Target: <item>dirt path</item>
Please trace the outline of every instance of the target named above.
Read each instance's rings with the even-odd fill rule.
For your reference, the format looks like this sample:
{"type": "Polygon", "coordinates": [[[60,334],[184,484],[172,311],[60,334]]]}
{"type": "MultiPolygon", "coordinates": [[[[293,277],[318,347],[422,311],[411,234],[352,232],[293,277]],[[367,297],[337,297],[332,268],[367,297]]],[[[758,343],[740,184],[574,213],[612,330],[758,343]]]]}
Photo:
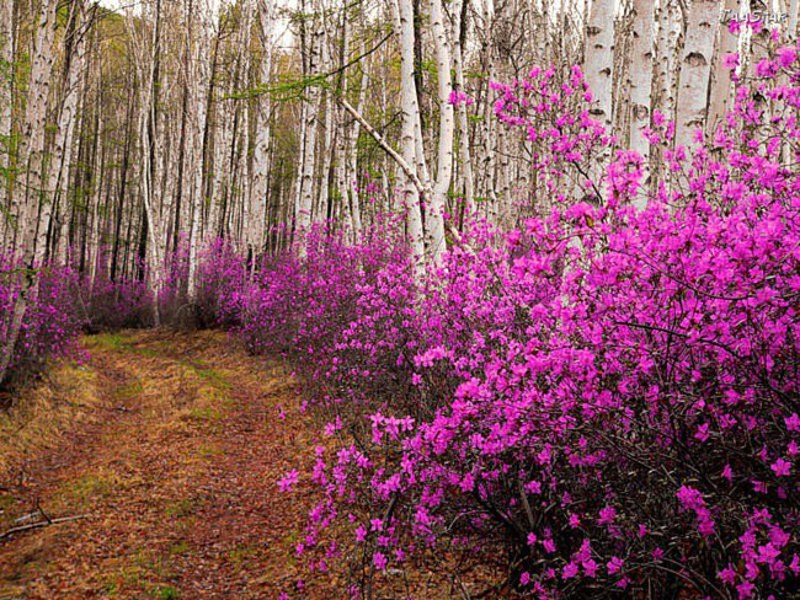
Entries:
{"type": "Polygon", "coordinates": [[[95,336],[85,341],[92,358],[81,370],[89,372],[81,384],[96,400],[99,417],[77,426],[50,448],[29,455],[0,481],[0,532],[42,518],[41,513],[25,519],[39,507],[51,518],[88,515],[82,519],[50,525],[0,539],[0,598],[275,598],[295,580],[297,573],[292,550],[308,509],[301,496],[280,494],[275,483],[284,472],[298,463],[310,463],[313,442],[310,423],[297,416],[297,402],[290,379],[277,368],[247,356],[220,333],[181,334],[157,331],[95,336]],[[279,420],[282,408],[295,417],[279,420]]]}

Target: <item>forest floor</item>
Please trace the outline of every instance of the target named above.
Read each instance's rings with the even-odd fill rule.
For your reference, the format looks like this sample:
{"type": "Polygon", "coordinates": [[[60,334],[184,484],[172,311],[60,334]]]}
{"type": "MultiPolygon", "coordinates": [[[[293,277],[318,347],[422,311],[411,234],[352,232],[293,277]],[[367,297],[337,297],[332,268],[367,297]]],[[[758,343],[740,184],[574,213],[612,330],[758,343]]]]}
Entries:
{"type": "MultiPolygon", "coordinates": [[[[47,377],[23,415],[4,415],[0,422],[0,537],[0,598],[277,598],[281,590],[293,587],[299,568],[293,551],[312,501],[310,493],[281,494],[275,482],[289,469],[304,465],[310,472],[314,445],[311,422],[298,411],[299,401],[292,380],[279,367],[248,356],[223,333],[150,331],[88,336],[83,343],[90,356],[82,363],[58,366],[47,377]],[[49,519],[53,524],[6,535],[7,531],[49,519]],[[292,417],[279,420],[283,409],[292,417]]],[[[315,597],[338,597],[323,590],[338,583],[334,575],[309,594],[315,597]]]]}

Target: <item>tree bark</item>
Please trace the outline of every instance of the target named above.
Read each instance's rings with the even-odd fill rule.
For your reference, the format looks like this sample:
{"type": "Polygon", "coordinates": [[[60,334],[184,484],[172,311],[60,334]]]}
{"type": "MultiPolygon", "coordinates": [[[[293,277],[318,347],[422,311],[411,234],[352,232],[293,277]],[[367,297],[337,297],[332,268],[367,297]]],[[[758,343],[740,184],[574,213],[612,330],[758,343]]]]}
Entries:
{"type": "Polygon", "coordinates": [[[452,65],[448,32],[444,22],[444,13],[441,0],[430,0],[431,22],[436,52],[437,70],[437,87],[439,106],[439,133],[437,159],[437,170],[430,209],[426,214],[428,218],[429,240],[431,257],[434,264],[439,265],[446,248],[444,229],[444,215],[447,205],[447,200],[452,179],[455,130],[454,110],[450,98],[452,87],[451,77],[452,65]]]}
{"type": "MultiPolygon", "coordinates": [[[[644,128],[650,126],[652,87],[653,59],[655,0],[633,0],[634,12],[632,56],[630,75],[630,101],[631,111],[629,135],[629,147],[641,155],[644,161],[645,173],[643,179],[645,186],[649,175],[650,144],[644,134],[644,128]]],[[[642,209],[646,203],[646,195],[641,191],[636,195],[635,204],[642,209]]]]}
{"type": "Polygon", "coordinates": [[[586,28],[585,43],[585,76],[593,96],[593,104],[590,112],[593,116],[604,124],[609,131],[613,121],[612,108],[612,92],[614,57],[615,13],[615,0],[594,0],[586,28]]]}
{"type": "Polygon", "coordinates": [[[694,0],[689,10],[685,41],[681,64],[676,114],[676,134],[675,141],[677,145],[688,146],[692,144],[695,130],[704,128],[706,123],[711,64],[714,46],[714,41],[720,17],[720,6],[717,0],[694,0]]]}

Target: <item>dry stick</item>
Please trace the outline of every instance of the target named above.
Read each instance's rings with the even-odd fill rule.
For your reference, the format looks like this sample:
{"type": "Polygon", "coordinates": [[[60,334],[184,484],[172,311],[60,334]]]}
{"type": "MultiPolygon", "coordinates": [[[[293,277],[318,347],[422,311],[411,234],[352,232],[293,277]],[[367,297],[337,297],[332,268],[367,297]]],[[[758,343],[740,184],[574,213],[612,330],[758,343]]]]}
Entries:
{"type": "Polygon", "coordinates": [[[89,514],[82,514],[84,515],[79,515],[56,518],[16,527],[10,529],[0,534],[0,540],[4,539],[14,534],[38,528],[81,519],[89,518],[89,514]]]}

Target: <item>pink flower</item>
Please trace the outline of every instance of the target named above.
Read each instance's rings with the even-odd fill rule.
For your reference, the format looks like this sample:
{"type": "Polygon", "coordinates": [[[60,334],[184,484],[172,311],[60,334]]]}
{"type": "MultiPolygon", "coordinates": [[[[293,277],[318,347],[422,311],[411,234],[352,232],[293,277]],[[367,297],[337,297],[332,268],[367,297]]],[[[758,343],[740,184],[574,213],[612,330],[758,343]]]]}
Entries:
{"type": "Polygon", "coordinates": [[[797,50],[794,48],[789,46],[785,46],[780,48],[776,51],[778,63],[785,68],[791,66],[795,61],[797,57],[797,50]]]}
{"type": "Polygon", "coordinates": [[[790,475],[792,466],[791,462],[785,460],[779,457],[770,467],[777,477],[786,477],[790,475]]]}
{"type": "Polygon", "coordinates": [[[616,509],[611,506],[607,506],[600,510],[599,515],[598,524],[603,525],[608,525],[612,524],[616,516],[616,509]]]}
{"type": "Polygon", "coordinates": [[[696,433],[694,437],[702,442],[708,441],[709,435],[709,423],[704,423],[699,426],[696,433]]]}
{"type": "Polygon", "coordinates": [[[385,570],[388,562],[386,557],[383,553],[379,552],[375,552],[373,556],[373,562],[376,568],[382,571],[385,570]]]}
{"type": "Polygon", "coordinates": [[[618,557],[614,556],[607,564],[608,573],[611,575],[614,575],[620,572],[624,566],[624,561],[618,557]]]}
{"type": "Polygon", "coordinates": [[[356,530],[356,540],[357,542],[361,542],[365,541],[367,535],[367,531],[365,527],[361,524],[356,530]]]}
{"type": "Polygon", "coordinates": [[[739,54],[735,52],[726,54],[723,58],[723,67],[728,70],[735,70],[739,65],[739,54]]]}
{"type": "Polygon", "coordinates": [[[474,103],[474,99],[466,94],[465,92],[457,90],[451,90],[448,100],[449,103],[454,106],[457,106],[462,103],[468,106],[474,103]]]}
{"type": "Polygon", "coordinates": [[[718,577],[725,583],[731,585],[736,581],[737,575],[733,569],[730,565],[718,573],[718,577]]]}
{"type": "Polygon", "coordinates": [[[563,579],[567,580],[575,577],[578,573],[578,566],[573,562],[569,562],[564,568],[562,572],[563,579]]]}
{"type": "Polygon", "coordinates": [[[723,469],[722,474],[722,476],[729,482],[731,482],[733,477],[733,472],[731,466],[727,463],[723,469]]]}
{"type": "Polygon", "coordinates": [[[299,472],[295,469],[285,474],[283,478],[279,480],[277,484],[280,490],[283,492],[291,491],[294,485],[298,482],[299,478],[299,472]]]}
{"type": "Polygon", "coordinates": [[[751,598],[755,589],[755,585],[749,581],[745,581],[740,584],[736,586],[737,593],[740,600],[751,598]]]}
{"type": "Polygon", "coordinates": [[[786,426],[789,431],[796,432],[800,432],[800,417],[795,411],[791,416],[784,419],[786,426]]]}

